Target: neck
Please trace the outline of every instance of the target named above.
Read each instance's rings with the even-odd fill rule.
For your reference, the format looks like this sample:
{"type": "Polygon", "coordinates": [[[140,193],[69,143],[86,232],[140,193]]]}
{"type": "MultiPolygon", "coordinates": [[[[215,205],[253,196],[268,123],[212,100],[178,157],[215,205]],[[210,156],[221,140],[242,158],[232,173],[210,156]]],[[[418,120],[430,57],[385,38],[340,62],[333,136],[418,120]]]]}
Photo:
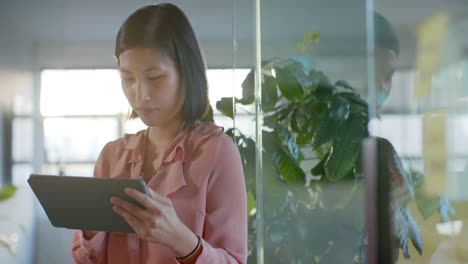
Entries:
{"type": "Polygon", "coordinates": [[[148,128],[148,144],[153,147],[160,152],[165,150],[166,148],[177,135],[180,130],[180,122],[173,122],[170,124],[166,124],[162,126],[154,126],[148,128]]]}

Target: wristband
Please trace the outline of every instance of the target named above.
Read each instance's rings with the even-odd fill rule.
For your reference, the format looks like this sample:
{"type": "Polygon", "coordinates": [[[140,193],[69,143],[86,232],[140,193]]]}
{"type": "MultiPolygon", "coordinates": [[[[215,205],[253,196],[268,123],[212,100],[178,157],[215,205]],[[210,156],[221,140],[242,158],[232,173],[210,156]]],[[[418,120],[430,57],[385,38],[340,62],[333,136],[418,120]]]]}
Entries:
{"type": "Polygon", "coordinates": [[[176,257],[177,260],[181,260],[185,259],[189,257],[196,252],[199,247],[201,243],[201,239],[198,235],[197,237],[198,241],[196,246],[190,253],[185,256],[181,257],[176,257]]]}

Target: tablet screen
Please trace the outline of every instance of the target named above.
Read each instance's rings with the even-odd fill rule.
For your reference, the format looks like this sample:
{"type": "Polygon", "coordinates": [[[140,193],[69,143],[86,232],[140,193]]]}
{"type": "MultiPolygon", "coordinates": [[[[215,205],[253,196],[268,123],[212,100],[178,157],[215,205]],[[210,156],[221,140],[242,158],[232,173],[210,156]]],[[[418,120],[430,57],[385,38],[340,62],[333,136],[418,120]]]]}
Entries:
{"type": "Polygon", "coordinates": [[[123,218],[112,210],[111,197],[115,196],[136,204],[139,204],[124,193],[124,189],[128,187],[136,189],[141,192],[148,194],[147,187],[143,179],[100,178],[88,177],[62,176],[31,174],[28,182],[46,213],[50,221],[53,226],[71,229],[126,233],[133,233],[132,228],[127,224],[123,218]]]}

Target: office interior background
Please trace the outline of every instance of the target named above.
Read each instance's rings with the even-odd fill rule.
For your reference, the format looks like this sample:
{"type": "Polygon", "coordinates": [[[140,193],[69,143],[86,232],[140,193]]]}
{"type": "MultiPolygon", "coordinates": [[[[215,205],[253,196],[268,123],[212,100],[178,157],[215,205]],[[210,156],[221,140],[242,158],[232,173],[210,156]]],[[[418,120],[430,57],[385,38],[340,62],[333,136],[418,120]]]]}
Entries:
{"type": "MultiPolygon", "coordinates": [[[[371,115],[369,130],[371,135],[385,138],[393,145],[407,171],[415,171],[424,175],[426,191],[436,197],[426,212],[421,201],[414,198],[407,205],[416,222],[424,242],[421,256],[410,243],[411,258],[406,259],[401,252],[397,263],[468,263],[468,35],[468,3],[464,0],[291,0],[179,0],[170,1],[186,12],[198,37],[206,59],[210,101],[213,107],[215,123],[228,129],[234,127],[255,141],[259,139],[256,127],[264,118],[263,113],[252,105],[237,107],[233,120],[216,109],[216,102],[225,97],[242,97],[242,84],[251,70],[259,66],[258,62],[278,58],[297,60],[306,68],[320,70],[332,81],[345,80],[369,103],[371,115]],[[392,91],[382,108],[377,110],[375,99],[375,85],[370,82],[375,76],[375,67],[369,39],[373,37],[373,27],[369,25],[374,9],[392,24],[398,37],[400,50],[392,80],[392,91]],[[304,44],[305,37],[318,34],[319,38],[304,44]],[[448,213],[448,219],[440,215],[448,213]]],[[[19,188],[10,200],[0,202],[0,263],[71,263],[72,230],[53,228],[27,183],[30,173],[42,173],[92,177],[93,166],[101,149],[107,142],[145,128],[140,121],[127,119],[129,107],[122,92],[113,52],[116,33],[127,16],[139,7],[159,1],[85,0],[0,1],[0,168],[0,182],[4,187],[11,183],[19,188]]],[[[365,226],[365,188],[360,188],[356,195],[364,198],[350,210],[345,210],[340,214],[326,214],[321,211],[313,221],[300,214],[289,216],[288,225],[305,224],[304,239],[282,240],[290,234],[269,231],[283,227],[273,225],[267,217],[269,208],[261,203],[250,214],[249,230],[263,227],[263,238],[251,238],[249,263],[262,262],[256,255],[263,254],[264,263],[316,263],[335,263],[333,255],[349,256],[349,264],[356,260],[353,254],[359,243],[359,229],[354,224],[365,226]],[[320,240],[323,248],[307,241],[320,240]],[[259,227],[256,215],[265,216],[259,227]]],[[[268,169],[261,166],[256,171],[256,184],[263,190],[260,197],[250,194],[253,201],[263,201],[266,206],[275,194],[266,183],[268,169]]],[[[310,170],[319,160],[311,158],[301,164],[309,180],[294,187],[310,191],[311,197],[318,194],[310,170]]],[[[326,184],[322,187],[338,195],[354,183],[326,184]]],[[[317,210],[314,206],[309,208],[311,216],[317,210]]],[[[257,150],[264,147],[259,140],[257,150]]]]}

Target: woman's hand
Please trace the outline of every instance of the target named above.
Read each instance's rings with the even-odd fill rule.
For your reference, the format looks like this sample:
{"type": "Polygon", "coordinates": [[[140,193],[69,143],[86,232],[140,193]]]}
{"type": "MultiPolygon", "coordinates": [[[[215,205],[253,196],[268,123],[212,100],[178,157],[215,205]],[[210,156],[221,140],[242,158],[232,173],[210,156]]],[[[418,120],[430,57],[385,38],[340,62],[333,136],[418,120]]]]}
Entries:
{"type": "Polygon", "coordinates": [[[176,257],[184,256],[191,252],[197,245],[198,239],[196,235],[186,226],[180,220],[177,216],[170,199],[159,194],[149,188],[149,196],[131,188],[126,188],[125,193],[141,204],[144,208],[138,206],[113,196],[111,201],[114,211],[123,217],[136,233],[140,239],[164,245],[171,249],[176,257]]]}

